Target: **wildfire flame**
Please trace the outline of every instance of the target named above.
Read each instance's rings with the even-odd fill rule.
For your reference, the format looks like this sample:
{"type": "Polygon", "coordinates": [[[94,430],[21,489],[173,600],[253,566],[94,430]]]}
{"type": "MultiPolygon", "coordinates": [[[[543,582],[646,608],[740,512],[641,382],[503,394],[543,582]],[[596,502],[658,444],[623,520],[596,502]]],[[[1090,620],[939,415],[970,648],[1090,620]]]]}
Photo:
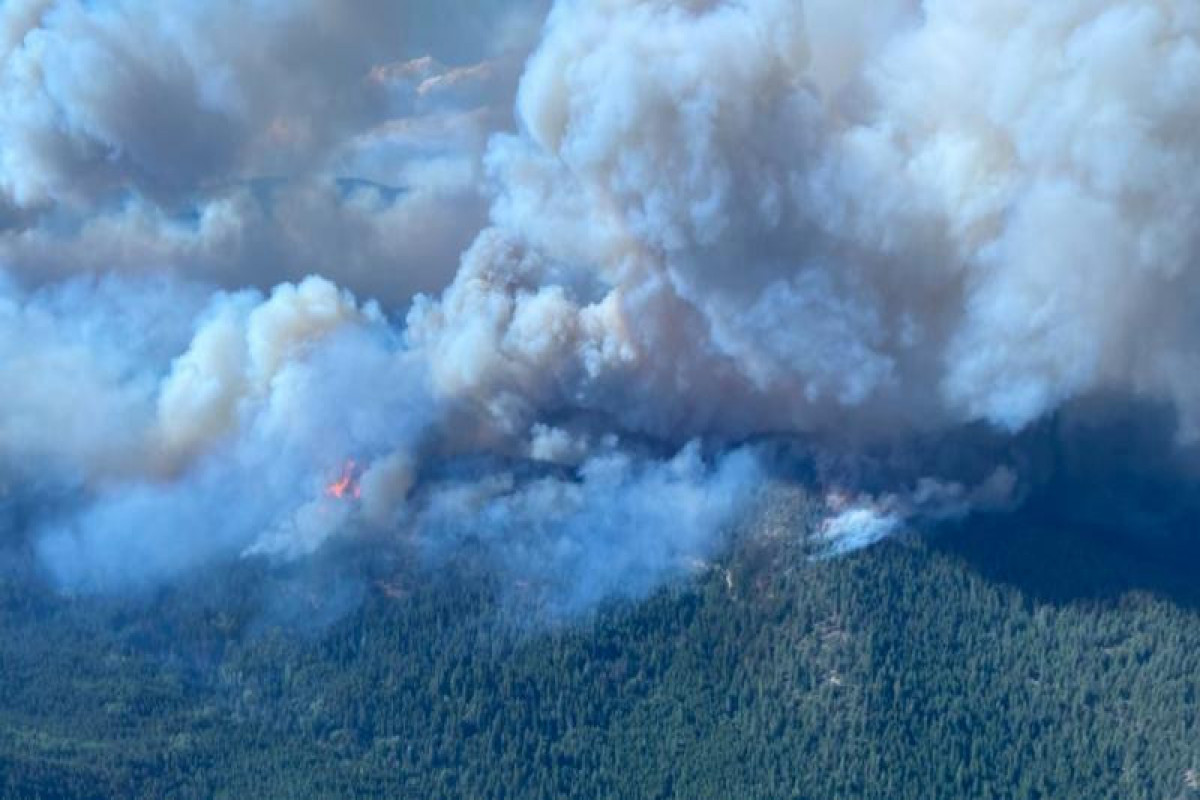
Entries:
{"type": "Polygon", "coordinates": [[[327,485],[325,489],[326,496],[336,499],[357,499],[361,497],[361,488],[359,484],[359,469],[357,463],[353,460],[347,460],[343,465],[338,477],[327,485]]]}

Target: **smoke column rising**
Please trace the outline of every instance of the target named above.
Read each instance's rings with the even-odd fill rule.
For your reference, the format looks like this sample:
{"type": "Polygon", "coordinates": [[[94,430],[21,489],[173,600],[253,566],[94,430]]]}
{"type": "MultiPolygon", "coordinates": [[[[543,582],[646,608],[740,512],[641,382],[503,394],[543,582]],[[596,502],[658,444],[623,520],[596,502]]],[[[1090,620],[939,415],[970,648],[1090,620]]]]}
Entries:
{"type": "MultiPolygon", "coordinates": [[[[0,476],[7,498],[40,481],[67,487],[72,501],[39,511],[31,528],[43,561],[62,586],[92,591],[153,584],[223,557],[305,558],[334,536],[388,530],[438,549],[481,536],[505,572],[546,582],[563,608],[580,610],[612,596],[637,596],[713,552],[766,477],[749,437],[814,436],[848,450],[873,441],[939,436],[980,424],[1014,440],[1046,417],[1097,395],[1170,407],[1177,448],[1200,436],[1200,270],[1200,9],[1182,0],[787,2],[783,0],[558,0],[536,36],[537,4],[496,5],[500,32],[457,68],[411,54],[384,62],[380,44],[348,54],[369,32],[348,16],[337,38],[313,42],[296,98],[356,85],[365,94],[295,142],[283,134],[304,108],[268,109],[259,94],[277,78],[275,62],[216,67],[221,43],[211,26],[131,2],[6,4],[0,157],[0,247],[13,278],[0,293],[0,476]],[[403,230],[423,263],[313,265],[346,285],[311,276],[264,291],[227,286],[256,250],[198,244],[216,222],[240,230],[293,225],[295,204],[235,200],[210,188],[280,163],[308,180],[404,174],[453,191],[382,200],[378,189],[328,191],[317,237],[344,243],[346,260],[374,247],[357,214],[371,213],[370,231],[403,230]],[[162,130],[153,119],[109,118],[111,94],[142,75],[169,99],[220,115],[223,141],[145,141],[162,130]],[[189,31],[187,61],[169,71],[151,59],[114,68],[122,37],[144,25],[189,31]],[[432,208],[449,220],[467,194],[490,206],[458,263],[420,240],[432,208]],[[61,268],[102,229],[140,244],[103,252],[150,254],[170,270],[83,258],[61,268]],[[451,153],[373,145],[471,119],[473,132],[451,153]],[[195,221],[164,223],[181,197],[203,207],[195,221]],[[357,497],[331,497],[325,487],[350,475],[357,497]],[[459,474],[445,466],[473,457],[496,466],[459,474]],[[372,94],[391,84],[408,87],[404,102],[372,94]],[[431,105],[428,98],[474,85],[477,92],[431,105]],[[512,101],[516,124],[498,123],[495,107],[512,101]],[[453,276],[431,294],[430,275],[453,276]],[[84,88],[85,73],[112,78],[84,88]],[[386,307],[356,296],[382,293],[386,307]]],[[[973,475],[933,475],[850,505],[833,501],[821,530],[834,552],[873,542],[913,520],[938,520],[1011,503],[1019,478],[999,462],[973,475]]],[[[273,40],[321,15],[309,9],[249,16],[243,30],[273,40]]],[[[278,264],[249,267],[249,284],[277,277],[278,264]]]]}

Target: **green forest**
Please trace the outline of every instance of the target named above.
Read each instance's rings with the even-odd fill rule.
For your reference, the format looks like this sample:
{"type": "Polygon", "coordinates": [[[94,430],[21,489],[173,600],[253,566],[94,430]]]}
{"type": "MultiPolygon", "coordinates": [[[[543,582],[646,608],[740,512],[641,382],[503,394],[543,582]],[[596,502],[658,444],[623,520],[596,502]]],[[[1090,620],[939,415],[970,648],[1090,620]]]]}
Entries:
{"type": "Polygon", "coordinates": [[[1200,603],[1194,550],[997,519],[932,536],[904,537],[839,559],[813,560],[788,536],[742,538],[721,560],[639,602],[613,603],[588,619],[546,621],[470,563],[428,571],[401,567],[365,585],[327,622],[302,612],[264,615],[260,576],[248,565],[135,600],[60,597],[10,573],[0,592],[0,795],[13,798],[190,797],[787,798],[1200,798],[1200,603]]]}

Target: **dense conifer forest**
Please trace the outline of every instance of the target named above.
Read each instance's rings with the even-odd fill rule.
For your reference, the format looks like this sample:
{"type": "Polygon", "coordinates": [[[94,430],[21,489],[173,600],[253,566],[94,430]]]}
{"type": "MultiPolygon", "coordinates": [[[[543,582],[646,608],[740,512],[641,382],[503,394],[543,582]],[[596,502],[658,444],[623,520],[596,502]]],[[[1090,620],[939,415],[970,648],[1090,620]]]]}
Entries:
{"type": "Polygon", "coordinates": [[[403,569],[348,594],[340,613],[323,621],[316,613],[326,599],[295,597],[266,614],[260,577],[249,566],[136,600],[64,599],[9,576],[0,591],[0,795],[15,798],[186,797],[803,798],[1200,798],[1200,602],[1193,549],[985,520],[945,535],[903,538],[842,558],[813,561],[788,537],[742,539],[723,560],[641,602],[611,605],[589,620],[537,620],[509,587],[497,586],[467,564],[432,574],[403,569]]]}

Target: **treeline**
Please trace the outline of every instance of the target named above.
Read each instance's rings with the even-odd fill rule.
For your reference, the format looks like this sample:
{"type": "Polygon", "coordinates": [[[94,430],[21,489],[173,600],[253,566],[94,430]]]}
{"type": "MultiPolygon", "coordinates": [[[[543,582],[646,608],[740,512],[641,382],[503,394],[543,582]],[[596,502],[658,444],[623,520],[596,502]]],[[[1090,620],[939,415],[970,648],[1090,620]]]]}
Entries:
{"type": "Polygon", "coordinates": [[[609,608],[594,620],[524,626],[519,595],[480,576],[398,574],[367,588],[360,606],[325,628],[308,629],[264,617],[252,575],[234,576],[200,602],[189,589],[133,601],[63,600],[9,577],[0,587],[0,795],[24,798],[157,797],[822,798],[1176,798],[1194,796],[1200,765],[1200,605],[1187,561],[1169,558],[1138,562],[1126,545],[1048,530],[981,527],[941,538],[894,542],[845,558],[810,563],[787,538],[742,543],[724,564],[641,603],[609,608]]]}

